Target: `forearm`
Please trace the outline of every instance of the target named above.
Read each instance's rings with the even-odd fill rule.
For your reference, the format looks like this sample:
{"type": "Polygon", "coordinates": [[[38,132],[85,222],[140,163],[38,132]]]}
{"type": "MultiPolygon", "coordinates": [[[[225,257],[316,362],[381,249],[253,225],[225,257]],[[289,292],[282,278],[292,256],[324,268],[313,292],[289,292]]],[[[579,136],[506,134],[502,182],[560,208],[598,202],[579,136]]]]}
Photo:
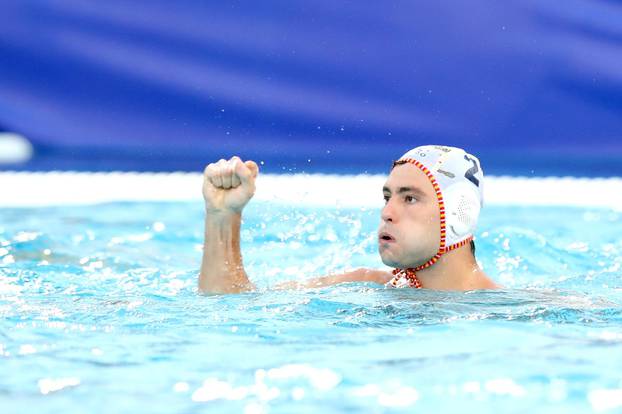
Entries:
{"type": "Polygon", "coordinates": [[[240,248],[241,213],[225,212],[207,212],[205,222],[205,237],[199,284],[199,290],[204,293],[236,293],[255,289],[248,278],[244,269],[240,248]]]}

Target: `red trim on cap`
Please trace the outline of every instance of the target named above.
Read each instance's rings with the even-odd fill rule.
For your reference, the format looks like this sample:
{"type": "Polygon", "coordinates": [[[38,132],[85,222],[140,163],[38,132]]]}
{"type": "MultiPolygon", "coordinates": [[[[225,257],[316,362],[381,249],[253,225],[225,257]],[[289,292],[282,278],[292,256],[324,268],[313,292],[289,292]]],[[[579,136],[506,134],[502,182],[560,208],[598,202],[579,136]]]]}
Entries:
{"type": "MultiPolygon", "coordinates": [[[[419,289],[423,287],[422,284],[416,274],[416,272],[420,267],[401,269],[397,268],[392,271],[392,273],[394,276],[388,283],[394,287],[400,287],[398,282],[402,279],[406,279],[409,287],[419,289]]],[[[444,253],[451,251],[466,245],[472,241],[473,237],[471,236],[466,239],[462,241],[450,246],[445,249],[444,253]]]]}
{"type": "Polygon", "coordinates": [[[409,287],[414,288],[421,289],[422,287],[421,283],[416,275],[415,271],[412,269],[394,269],[392,273],[394,276],[389,283],[394,287],[399,287],[398,281],[404,278],[407,280],[409,287]]]}
{"type": "Polygon", "coordinates": [[[400,160],[414,165],[422,171],[427,176],[433,187],[437,197],[440,214],[440,244],[439,249],[435,255],[427,262],[414,268],[414,271],[419,271],[431,266],[439,260],[442,254],[446,252],[445,248],[446,242],[446,217],[445,204],[439,184],[434,176],[427,167],[417,160],[410,158],[400,160]]]}
{"type": "Polygon", "coordinates": [[[414,268],[400,269],[395,269],[393,272],[394,278],[388,283],[397,288],[397,281],[403,278],[407,279],[410,287],[417,288],[422,288],[421,283],[417,277],[415,272],[428,268],[437,262],[443,254],[463,246],[473,240],[472,236],[462,241],[450,246],[446,246],[446,215],[445,204],[439,184],[434,176],[427,167],[417,160],[410,158],[400,159],[400,161],[412,164],[418,168],[427,176],[433,187],[437,197],[440,214],[440,244],[439,249],[433,257],[425,263],[414,268]]]}

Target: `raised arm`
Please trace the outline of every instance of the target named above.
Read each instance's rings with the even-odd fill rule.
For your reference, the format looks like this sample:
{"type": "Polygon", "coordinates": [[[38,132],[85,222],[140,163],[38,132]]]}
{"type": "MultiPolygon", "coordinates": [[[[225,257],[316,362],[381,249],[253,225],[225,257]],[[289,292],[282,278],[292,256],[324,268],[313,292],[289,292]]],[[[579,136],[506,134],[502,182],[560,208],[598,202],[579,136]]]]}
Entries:
{"type": "MultiPolygon", "coordinates": [[[[240,233],[242,210],[255,193],[255,182],[258,172],[258,166],[252,161],[243,162],[237,157],[233,157],[229,161],[223,160],[207,166],[204,173],[203,193],[206,210],[204,247],[199,282],[199,291],[206,293],[236,293],[254,290],[254,285],[250,282],[244,269],[240,247],[240,233]]],[[[359,269],[346,273],[326,276],[302,282],[287,282],[276,286],[277,289],[291,289],[317,287],[357,281],[369,281],[384,284],[391,279],[391,273],[375,270],[359,269]]]]}
{"type": "Polygon", "coordinates": [[[206,210],[204,247],[199,282],[199,291],[206,293],[235,293],[252,290],[254,286],[249,280],[243,266],[240,248],[240,231],[242,210],[255,193],[255,181],[259,169],[254,161],[243,162],[237,157],[232,157],[229,161],[221,160],[206,167],[204,173],[203,192],[206,210]]]}

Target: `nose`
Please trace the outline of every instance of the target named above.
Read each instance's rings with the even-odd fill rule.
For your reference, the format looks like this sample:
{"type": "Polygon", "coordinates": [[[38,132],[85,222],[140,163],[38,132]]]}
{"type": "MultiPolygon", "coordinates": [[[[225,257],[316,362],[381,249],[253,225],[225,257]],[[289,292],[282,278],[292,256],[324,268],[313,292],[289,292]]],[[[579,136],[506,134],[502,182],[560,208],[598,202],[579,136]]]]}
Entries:
{"type": "Polygon", "coordinates": [[[383,222],[394,222],[395,220],[395,213],[391,199],[389,199],[389,200],[385,205],[381,212],[381,218],[383,222]]]}

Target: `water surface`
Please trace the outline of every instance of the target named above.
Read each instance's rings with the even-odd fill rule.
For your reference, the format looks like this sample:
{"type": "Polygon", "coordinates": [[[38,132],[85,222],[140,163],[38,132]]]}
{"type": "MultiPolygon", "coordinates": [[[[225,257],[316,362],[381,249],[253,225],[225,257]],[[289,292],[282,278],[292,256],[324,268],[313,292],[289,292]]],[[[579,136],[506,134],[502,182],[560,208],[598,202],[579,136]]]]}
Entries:
{"type": "Polygon", "coordinates": [[[196,203],[119,203],[85,207],[0,209],[0,372],[0,409],[1,413],[112,412],[188,413],[207,412],[378,412],[445,411],[581,413],[622,409],[622,248],[621,213],[609,210],[548,207],[487,207],[483,212],[477,237],[477,257],[487,273],[506,288],[499,291],[457,293],[420,290],[391,290],[372,284],[358,283],[298,291],[270,291],[276,283],[359,267],[383,268],[376,250],[377,210],[303,208],[267,203],[250,203],[243,222],[242,243],[247,271],[261,292],[232,295],[201,296],[196,293],[196,278],[200,262],[203,225],[203,206],[196,203]]]}

